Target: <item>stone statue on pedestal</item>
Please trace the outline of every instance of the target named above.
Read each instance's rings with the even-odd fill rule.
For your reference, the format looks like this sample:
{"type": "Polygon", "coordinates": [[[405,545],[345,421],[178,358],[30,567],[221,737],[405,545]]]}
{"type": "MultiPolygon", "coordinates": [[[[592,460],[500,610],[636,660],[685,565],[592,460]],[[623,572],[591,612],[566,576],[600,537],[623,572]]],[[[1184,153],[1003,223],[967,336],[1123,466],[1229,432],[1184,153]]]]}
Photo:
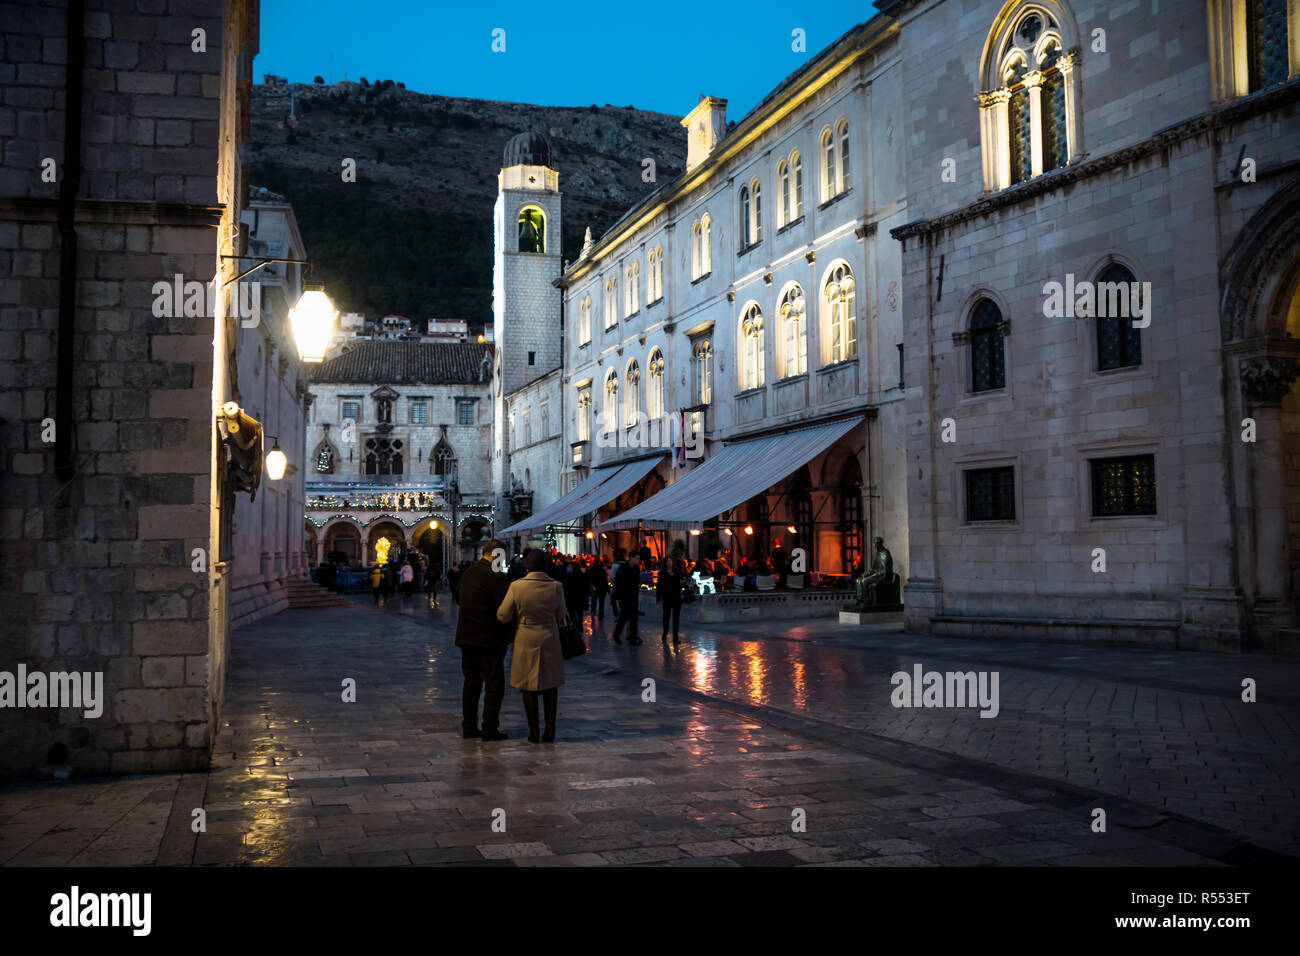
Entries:
{"type": "Polygon", "coordinates": [[[891,553],[887,550],[881,537],[875,537],[873,541],[873,557],[870,570],[855,581],[857,596],[856,610],[901,610],[899,576],[895,571],[891,553]]]}

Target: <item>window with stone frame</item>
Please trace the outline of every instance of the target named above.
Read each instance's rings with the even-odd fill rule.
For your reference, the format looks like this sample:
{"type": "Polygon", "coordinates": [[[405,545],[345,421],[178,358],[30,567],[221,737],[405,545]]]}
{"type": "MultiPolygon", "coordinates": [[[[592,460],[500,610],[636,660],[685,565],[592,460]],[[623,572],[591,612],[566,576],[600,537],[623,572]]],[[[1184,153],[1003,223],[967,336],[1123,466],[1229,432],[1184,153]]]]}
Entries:
{"type": "Polygon", "coordinates": [[[452,448],[444,439],[440,439],[430,457],[431,473],[437,476],[449,477],[454,474],[456,457],[452,448]]]}
{"type": "Polygon", "coordinates": [[[636,425],[639,420],[639,396],[640,370],[639,363],[634,359],[627,364],[624,379],[625,384],[624,399],[624,424],[628,427],[636,425]]]}
{"type": "Polygon", "coordinates": [[[806,299],[802,289],[797,283],[793,283],[783,291],[778,308],[778,318],[781,326],[779,338],[782,350],[781,363],[782,377],[788,378],[804,374],[807,370],[807,348],[806,299]]]}
{"type": "Polygon", "coordinates": [[[580,302],[579,309],[579,345],[588,344],[591,340],[591,298],[589,294],[580,302]]]}
{"type": "Polygon", "coordinates": [[[362,400],[360,396],[344,396],[341,400],[341,421],[348,421],[361,422],[361,414],[362,400]]]}
{"type": "Polygon", "coordinates": [[[540,402],[539,409],[539,438],[544,440],[550,436],[549,402],[544,399],[540,402]]]}
{"type": "Polygon", "coordinates": [[[422,398],[414,398],[409,400],[408,404],[409,412],[409,423],[414,424],[423,425],[428,423],[429,406],[428,399],[422,398]]]}
{"type": "Polygon", "coordinates": [[[665,379],[664,375],[665,365],[662,351],[657,348],[651,352],[647,367],[649,375],[649,380],[647,388],[647,410],[649,419],[658,419],[664,415],[665,406],[664,385],[665,379]]]}
{"type": "Polygon", "coordinates": [[[402,453],[403,443],[400,439],[391,439],[386,437],[377,436],[367,439],[365,446],[366,452],[362,462],[365,475],[403,475],[403,457],[402,453]]]}
{"type": "Polygon", "coordinates": [[[841,262],[829,269],[822,291],[823,331],[823,364],[833,364],[853,358],[856,354],[856,287],[852,271],[847,263],[841,262]]]}
{"type": "Polygon", "coordinates": [[[705,405],[711,403],[712,391],[712,377],[713,347],[709,338],[701,338],[693,341],[692,352],[693,382],[693,397],[696,405],[705,405]]]}
{"type": "Polygon", "coordinates": [[[1121,295],[1127,296],[1127,291],[1136,280],[1131,271],[1120,263],[1111,263],[1099,274],[1096,284],[1096,312],[1097,370],[1102,371],[1142,365],[1141,330],[1134,327],[1130,308],[1104,308],[1103,303],[1119,301],[1119,297],[1108,293],[1113,284],[1122,284],[1121,295]]]}
{"type": "Polygon", "coordinates": [[[639,311],[640,306],[639,299],[639,263],[634,262],[626,268],[626,315],[630,316],[639,311]]]}
{"type": "Polygon", "coordinates": [[[518,251],[522,253],[545,253],[545,217],[542,211],[534,206],[526,206],[520,212],[518,218],[518,251]]]}
{"type": "Polygon", "coordinates": [[[711,274],[711,217],[706,212],[701,220],[701,235],[700,246],[701,276],[711,274]]]}
{"type": "Polygon", "coordinates": [[[525,407],[522,412],[523,442],[525,446],[532,443],[531,410],[529,407],[525,407]]]}
{"type": "Polygon", "coordinates": [[[1075,106],[1073,36],[1067,36],[1066,19],[1056,2],[1030,0],[998,19],[981,83],[985,91],[979,95],[985,190],[996,191],[1066,165],[1080,153],[1075,106]]]}
{"type": "Polygon", "coordinates": [[[970,362],[970,387],[972,392],[988,391],[1005,387],[1004,335],[1004,321],[999,308],[991,299],[981,298],[972,313],[969,336],[970,362]]]}
{"type": "Polygon", "coordinates": [[[761,387],[765,380],[765,340],[763,315],[757,303],[752,303],[745,310],[739,323],[740,365],[740,390],[746,390],[761,387]]]}
{"type": "MultiPolygon", "coordinates": [[[[854,565],[863,554],[863,520],[861,492],[857,482],[852,480],[850,472],[846,471],[841,478],[839,498],[840,508],[840,521],[838,527],[840,531],[841,539],[842,571],[848,573],[852,571],[854,565]]],[[[810,554],[816,548],[809,548],[810,554]]]]}
{"type": "Polygon", "coordinates": [[[616,326],[619,320],[618,307],[618,279],[615,275],[607,279],[605,286],[604,309],[604,326],[607,331],[616,326]]]}
{"type": "Polygon", "coordinates": [[[576,429],[578,441],[590,441],[590,421],[592,401],[591,387],[584,387],[579,390],[576,406],[576,429]]]}
{"type": "Polygon", "coordinates": [[[611,368],[605,378],[605,398],[603,410],[603,425],[602,430],[605,434],[611,435],[617,432],[619,416],[618,412],[619,392],[619,382],[617,372],[611,368]]]}
{"type": "Polygon", "coordinates": [[[777,171],[777,228],[781,229],[793,220],[792,211],[791,188],[791,176],[789,163],[783,159],[778,162],[777,171]]]}
{"type": "Polygon", "coordinates": [[[964,471],[966,522],[999,521],[1015,521],[1016,512],[1014,466],[1000,466],[1002,467],[972,469],[964,471]]]}
{"type": "Polygon", "coordinates": [[[475,402],[473,399],[461,398],[456,398],[456,405],[457,425],[471,425],[475,424],[474,420],[475,414],[475,402]]]}
{"type": "Polygon", "coordinates": [[[792,171],[792,216],[791,221],[796,221],[802,218],[803,214],[803,167],[801,154],[796,150],[792,154],[790,163],[792,171]]]}
{"type": "Polygon", "coordinates": [[[1149,516],[1157,514],[1155,462],[1154,455],[1144,454],[1094,459],[1089,461],[1092,497],[1092,517],[1149,516]]]}

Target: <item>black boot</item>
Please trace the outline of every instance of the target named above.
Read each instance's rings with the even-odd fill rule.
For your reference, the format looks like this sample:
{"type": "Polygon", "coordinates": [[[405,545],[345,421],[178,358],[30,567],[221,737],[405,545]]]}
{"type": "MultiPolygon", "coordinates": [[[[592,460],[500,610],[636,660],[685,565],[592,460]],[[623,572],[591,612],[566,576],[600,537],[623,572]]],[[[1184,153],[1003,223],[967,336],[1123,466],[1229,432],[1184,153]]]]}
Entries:
{"type": "Polygon", "coordinates": [[[555,742],[555,736],[558,700],[558,687],[553,687],[542,692],[542,697],[546,724],[546,728],[541,738],[542,742],[551,743],[555,742]]]}
{"type": "Polygon", "coordinates": [[[529,728],[528,740],[535,744],[540,742],[538,696],[538,691],[521,690],[525,712],[529,728]]]}

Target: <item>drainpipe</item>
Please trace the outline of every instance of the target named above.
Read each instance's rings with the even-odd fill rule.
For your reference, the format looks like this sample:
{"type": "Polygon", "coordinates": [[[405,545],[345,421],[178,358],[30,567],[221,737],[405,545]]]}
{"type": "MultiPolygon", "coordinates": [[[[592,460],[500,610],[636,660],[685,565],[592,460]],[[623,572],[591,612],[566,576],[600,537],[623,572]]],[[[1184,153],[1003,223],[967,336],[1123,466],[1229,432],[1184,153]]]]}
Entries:
{"type": "Polygon", "coordinates": [[[65,483],[74,478],[73,432],[74,347],[78,246],[75,228],[76,201],[81,171],[81,140],[84,49],[84,0],[69,0],[67,23],[67,64],[65,72],[65,115],[64,134],[65,150],[58,209],[58,228],[60,239],[60,257],[56,381],[56,408],[57,436],[55,452],[56,475],[65,483]]]}

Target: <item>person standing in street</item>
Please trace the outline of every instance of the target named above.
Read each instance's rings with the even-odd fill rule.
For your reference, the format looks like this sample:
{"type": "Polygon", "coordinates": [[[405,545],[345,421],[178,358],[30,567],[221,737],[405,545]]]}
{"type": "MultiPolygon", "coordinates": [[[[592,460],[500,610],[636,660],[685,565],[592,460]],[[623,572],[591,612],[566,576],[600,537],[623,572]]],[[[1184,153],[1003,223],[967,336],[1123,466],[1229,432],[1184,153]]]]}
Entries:
{"type": "Polygon", "coordinates": [[[512,658],[511,685],[520,690],[529,726],[530,743],[555,742],[558,703],[558,687],[565,682],[563,655],[557,626],[566,613],[563,585],[552,579],[546,571],[549,558],[544,550],[532,550],[524,559],[525,576],[509,583],[507,592],[496,613],[498,621],[518,621],[512,658]],[[544,733],[540,731],[538,699],[540,695],[547,725],[544,733]]]}
{"type": "Polygon", "coordinates": [[[375,604],[378,605],[383,581],[383,572],[380,565],[376,564],[371,570],[369,574],[370,583],[375,604]]]}
{"type": "Polygon", "coordinates": [[[619,567],[614,576],[612,591],[613,599],[617,601],[618,618],[613,635],[614,643],[622,644],[620,636],[625,626],[628,626],[628,643],[633,646],[643,643],[638,635],[640,614],[638,604],[640,584],[640,559],[636,553],[631,553],[619,567]]]}
{"type": "Polygon", "coordinates": [[[671,617],[674,645],[679,644],[680,621],[684,572],[681,560],[670,556],[661,563],[656,583],[656,601],[663,606],[663,632],[660,643],[667,643],[669,625],[671,617]]]}
{"type": "Polygon", "coordinates": [[[575,557],[568,560],[563,584],[569,616],[576,622],[581,625],[589,603],[591,594],[591,585],[586,571],[583,567],[580,559],[575,557]]]}
{"type": "Polygon", "coordinates": [[[591,611],[593,622],[597,619],[603,622],[605,615],[606,596],[609,590],[609,578],[603,562],[598,555],[591,564],[588,574],[592,589],[591,604],[591,611]]]}
{"type": "Polygon", "coordinates": [[[403,597],[409,597],[411,593],[414,580],[414,572],[410,562],[402,562],[400,569],[400,581],[401,593],[403,597]]]}
{"type": "Polygon", "coordinates": [[[505,685],[504,661],[507,648],[513,637],[511,618],[501,618],[498,613],[509,586],[506,576],[492,571],[492,556],[501,545],[497,540],[490,540],[483,546],[482,557],[465,570],[459,581],[458,601],[459,605],[455,642],[462,652],[463,698],[462,736],[467,739],[477,738],[487,741],[506,740],[509,735],[499,730],[499,720],[505,685]],[[481,727],[478,720],[479,692],[483,693],[483,713],[481,727]]]}

